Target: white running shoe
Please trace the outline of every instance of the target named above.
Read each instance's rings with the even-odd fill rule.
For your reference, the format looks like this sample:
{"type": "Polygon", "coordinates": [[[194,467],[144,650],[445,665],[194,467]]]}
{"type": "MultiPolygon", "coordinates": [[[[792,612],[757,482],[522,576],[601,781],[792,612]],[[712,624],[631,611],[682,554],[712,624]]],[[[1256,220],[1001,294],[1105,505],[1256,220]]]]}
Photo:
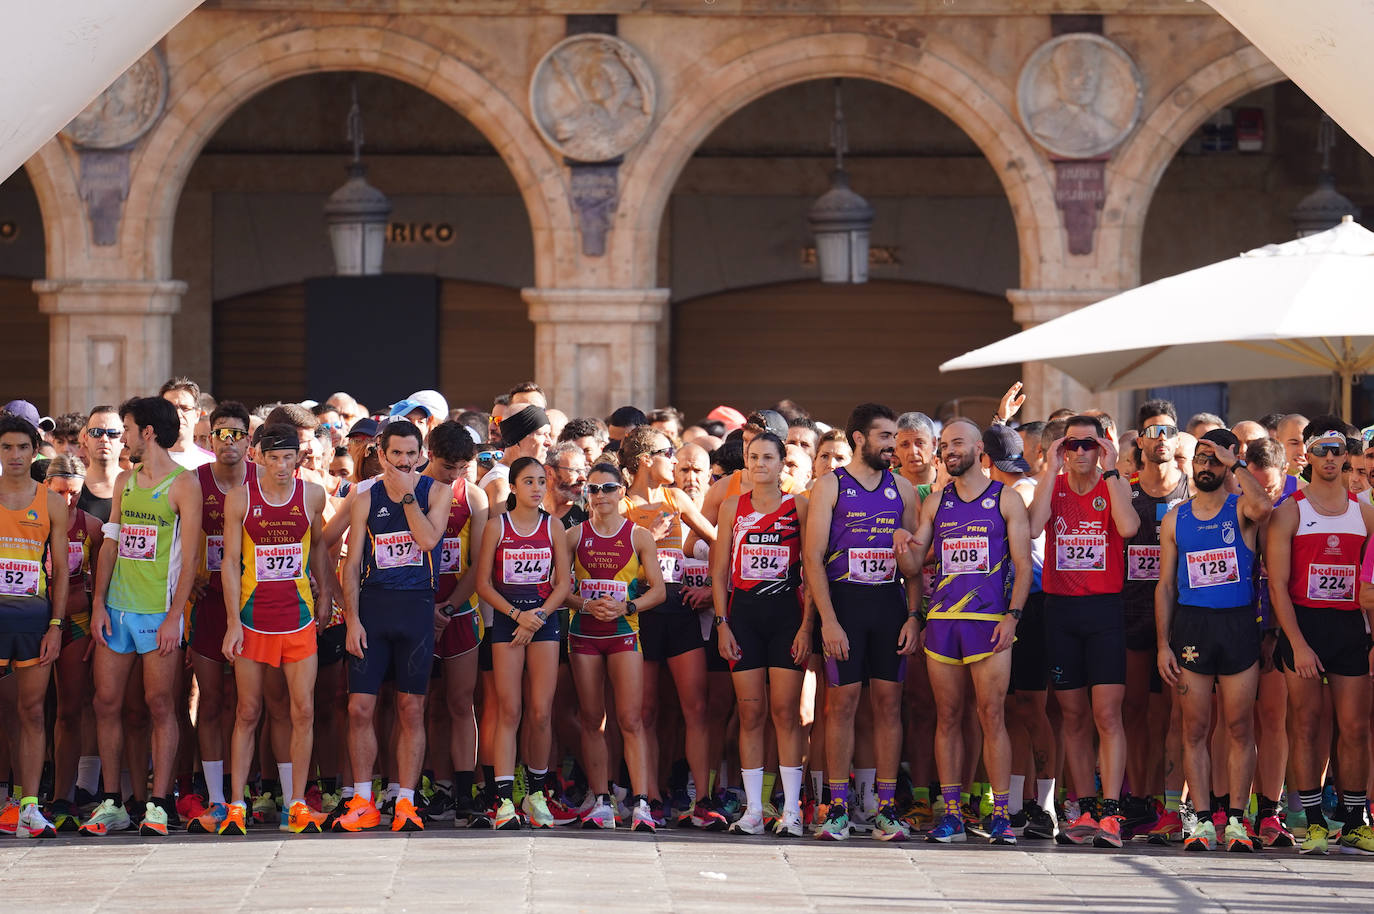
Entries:
{"type": "Polygon", "coordinates": [[[729,827],[729,833],[736,834],[758,835],[766,833],[763,818],[763,812],[761,808],[757,809],[750,808],[746,810],[742,817],[729,827]]]}

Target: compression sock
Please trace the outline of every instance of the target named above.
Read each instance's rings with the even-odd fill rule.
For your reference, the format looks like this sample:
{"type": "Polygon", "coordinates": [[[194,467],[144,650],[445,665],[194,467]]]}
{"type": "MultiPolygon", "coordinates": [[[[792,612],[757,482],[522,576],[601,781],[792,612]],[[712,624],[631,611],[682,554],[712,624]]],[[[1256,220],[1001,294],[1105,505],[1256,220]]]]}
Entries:
{"type": "MultiPolygon", "coordinates": [[[[1026,777],[1022,775],[1011,775],[1010,780],[1009,802],[1007,807],[1008,817],[1022,810],[1024,802],[1024,796],[1026,777]]],[[[994,790],[994,807],[996,804],[996,794],[994,790]]]]}

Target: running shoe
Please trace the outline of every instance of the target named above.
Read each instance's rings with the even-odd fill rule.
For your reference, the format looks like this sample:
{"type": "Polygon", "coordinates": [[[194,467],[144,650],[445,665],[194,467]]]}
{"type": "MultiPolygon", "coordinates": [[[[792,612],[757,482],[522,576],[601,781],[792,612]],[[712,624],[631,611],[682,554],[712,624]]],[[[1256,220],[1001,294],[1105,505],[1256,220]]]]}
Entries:
{"type": "Polygon", "coordinates": [[[993,817],[989,831],[989,837],[991,845],[1008,846],[1014,846],[1016,842],[1016,836],[1014,828],[1008,819],[1000,817],[993,817]]]}
{"type": "Polygon", "coordinates": [[[75,796],[75,805],[78,811],[88,814],[93,811],[99,805],[100,801],[98,794],[94,794],[79,786],[77,786],[75,796]]]}
{"type": "Polygon", "coordinates": [[[422,774],[420,785],[416,797],[423,806],[427,807],[431,802],[438,788],[436,783],[433,778],[426,774],[422,774]]]}
{"type": "MultiPolygon", "coordinates": [[[[111,832],[124,831],[131,827],[131,820],[124,806],[120,805],[113,799],[104,799],[78,829],[79,834],[87,836],[104,836],[111,832]]],[[[16,808],[16,826],[17,824],[17,806],[16,808]]],[[[4,827],[0,825],[0,832],[4,827]]]]}
{"type": "Polygon", "coordinates": [[[69,831],[76,831],[81,823],[75,807],[63,798],[53,802],[49,807],[47,815],[58,832],[69,831]]]}
{"type": "Polygon", "coordinates": [[[1153,797],[1138,797],[1127,794],[1122,797],[1120,805],[1121,814],[1123,818],[1122,834],[1127,837],[1148,832],[1153,824],[1157,822],[1161,811],[1157,806],[1153,797]]]}
{"type": "Polygon", "coordinates": [[[348,803],[345,812],[335,820],[333,827],[335,831],[357,832],[376,828],[381,825],[381,815],[372,798],[365,798],[356,794],[348,803]]]}
{"type": "Polygon", "coordinates": [[[1214,823],[1209,819],[1202,819],[1183,843],[1185,852],[1199,852],[1208,851],[1214,848],[1217,842],[1217,837],[1214,823]]]}
{"type": "Polygon", "coordinates": [[[616,827],[614,810],[610,804],[610,797],[604,794],[594,798],[594,804],[583,817],[583,828],[597,828],[607,830],[612,830],[616,827]]]}
{"type": "Polygon", "coordinates": [[[792,811],[784,810],[781,816],[774,825],[773,834],[779,837],[791,837],[800,838],[804,836],[804,827],[800,809],[792,811]]]}
{"type": "Polygon", "coordinates": [[[1307,820],[1305,810],[1300,809],[1296,810],[1289,810],[1287,814],[1284,818],[1284,827],[1296,836],[1300,836],[1305,833],[1307,826],[1307,820]]]}
{"type": "Polygon", "coordinates": [[[166,836],[168,832],[168,814],[163,808],[150,800],[146,804],[143,818],[139,826],[139,836],[166,836]]]}
{"type": "Polygon", "coordinates": [[[473,800],[473,812],[468,821],[468,828],[494,828],[494,817],[500,801],[493,795],[483,790],[473,800]]]}
{"type": "Polygon", "coordinates": [[[410,799],[399,796],[395,803],[393,817],[390,826],[391,832],[410,831],[424,831],[424,824],[414,804],[410,799]]]}
{"type": "Polygon", "coordinates": [[[642,798],[632,807],[632,821],[631,830],[637,832],[647,832],[653,834],[656,830],[656,825],[652,813],[650,805],[647,800],[642,798]]]}
{"type": "Polygon", "coordinates": [[[746,809],[742,816],[729,826],[729,833],[740,835],[759,835],[765,833],[766,828],[762,809],[746,809]]]}
{"type": "Polygon", "coordinates": [[[216,833],[222,836],[241,836],[246,835],[246,823],[247,815],[246,806],[242,803],[234,803],[227,806],[225,816],[220,822],[216,833]]]}
{"type": "Polygon", "coordinates": [[[492,828],[496,830],[520,830],[523,826],[523,822],[511,799],[501,798],[491,819],[492,828]]]}
{"type": "Polygon", "coordinates": [[[661,799],[655,799],[650,800],[650,807],[651,815],[654,820],[656,827],[665,827],[667,820],[667,812],[661,799]]]}
{"type": "Polygon", "coordinates": [[[966,841],[966,832],[962,818],[952,814],[946,813],[936,825],[926,835],[926,841],[930,843],[960,843],[966,841]]]}
{"type": "MultiPolygon", "coordinates": [[[[320,795],[320,806],[318,811],[328,814],[332,814],[335,810],[340,808],[343,802],[342,793],[342,789],[329,792],[322,792],[320,795]]],[[[309,793],[307,793],[307,803],[309,803],[309,793]]]]}
{"type": "Polygon", "coordinates": [[[1082,811],[1078,817],[1068,821],[1067,825],[1061,828],[1056,837],[1057,843],[1064,845],[1083,845],[1095,839],[1099,830],[1099,824],[1090,811],[1082,811]]]}
{"type": "MultiPolygon", "coordinates": [[[[290,823],[289,810],[284,804],[279,810],[278,830],[284,833],[290,833],[290,823]]],[[[286,802],[283,799],[283,804],[286,802]]]]}
{"type": "Polygon", "coordinates": [[[190,792],[180,797],[176,803],[176,810],[179,817],[183,820],[188,822],[204,814],[207,809],[206,801],[196,793],[190,792]]]}
{"type": "Polygon", "coordinates": [[[1374,854],[1374,832],[1368,824],[1361,824],[1352,828],[1348,825],[1338,842],[1339,852],[1343,854],[1362,855],[1369,856],[1374,854]]]}
{"type": "Polygon", "coordinates": [[[1077,819],[1083,811],[1081,806],[1077,800],[1065,800],[1058,816],[1058,821],[1069,823],[1077,819]]]}
{"type": "Polygon", "coordinates": [[[16,834],[20,809],[19,804],[6,797],[4,805],[0,807],[0,834],[12,835],[16,834]]]}
{"type": "Polygon", "coordinates": [[[869,812],[863,809],[861,805],[855,805],[848,808],[852,834],[869,834],[873,829],[873,819],[869,812]]]}
{"type": "Polygon", "coordinates": [[[850,836],[851,825],[846,804],[842,802],[832,802],[829,806],[826,817],[816,832],[816,837],[821,840],[834,841],[846,840],[850,836]]]}
{"type": "MultiPolygon", "coordinates": [[[[471,796],[457,796],[454,800],[454,806],[452,812],[454,827],[463,827],[467,828],[474,827],[474,821],[482,816],[484,811],[481,806],[479,800],[471,796]]],[[[483,820],[478,827],[489,827],[489,821],[483,820]]]]}
{"type": "Polygon", "coordinates": [[[280,820],[280,811],[271,794],[265,792],[253,798],[251,813],[251,821],[257,825],[278,824],[280,820]]]}
{"type": "Polygon", "coordinates": [[[1093,846],[1099,848],[1113,848],[1118,849],[1122,847],[1125,818],[1119,814],[1114,814],[1102,817],[1098,824],[1098,829],[1093,839],[1093,846]]]}
{"type": "Polygon", "coordinates": [[[1165,845],[1183,840],[1184,835],[1183,822],[1178,812],[1170,809],[1162,815],[1148,833],[1147,839],[1150,844],[1157,845],[1165,845]]]}
{"type": "Polygon", "coordinates": [[[536,791],[526,794],[521,805],[522,810],[532,828],[541,829],[554,827],[554,819],[547,805],[547,799],[543,791],[536,791]]]}
{"type": "Polygon", "coordinates": [[[545,791],[545,802],[553,821],[553,826],[560,827],[575,824],[581,821],[581,815],[574,809],[555,796],[551,788],[545,791]]]}
{"type": "Polygon", "coordinates": [[[744,812],[746,804],[745,798],[735,788],[729,788],[722,792],[715,808],[727,823],[731,822],[739,818],[744,812]]]}
{"type": "Polygon", "coordinates": [[[449,793],[440,786],[433,792],[431,797],[421,813],[422,819],[429,821],[448,821],[454,819],[454,802],[449,793]]]}
{"type": "Polygon", "coordinates": [[[227,815],[227,805],[222,803],[214,803],[200,816],[188,821],[186,829],[188,833],[197,833],[214,834],[218,833],[220,823],[222,823],[227,815]]]}
{"type": "Polygon", "coordinates": [[[306,802],[298,800],[292,804],[288,812],[288,831],[293,834],[317,834],[322,832],[324,822],[327,817],[324,813],[313,811],[306,802]]]}
{"type": "Polygon", "coordinates": [[[901,815],[902,820],[912,832],[923,831],[933,824],[932,808],[929,801],[924,799],[916,799],[901,815]]]}
{"type": "Polygon", "coordinates": [[[880,807],[873,820],[872,831],[872,837],[876,840],[886,842],[909,840],[910,834],[906,825],[901,820],[897,813],[895,806],[889,802],[880,807]]]}
{"type": "Polygon", "coordinates": [[[816,816],[817,805],[814,799],[807,795],[803,799],[800,805],[801,818],[804,826],[813,824],[816,816]]]}
{"type": "Polygon", "coordinates": [[[981,837],[987,837],[988,833],[980,817],[975,814],[970,804],[961,804],[961,816],[966,833],[981,837]]]}
{"type": "Polygon", "coordinates": [[[377,808],[380,816],[379,824],[384,825],[390,825],[394,815],[396,797],[387,797],[377,808]]]}
{"type": "Polygon", "coordinates": [[[316,783],[310,783],[305,792],[304,802],[312,812],[320,813],[325,812],[323,800],[324,796],[316,783]]]}
{"type": "Polygon", "coordinates": [[[763,805],[763,820],[766,827],[770,828],[780,819],[780,814],[776,806],[770,801],[765,801],[763,805]]]}
{"type": "Polygon", "coordinates": [[[1059,831],[1057,821],[1051,812],[1041,807],[1034,801],[1027,802],[1023,810],[1027,816],[1027,822],[1021,833],[1022,837],[1034,839],[1053,840],[1059,831]]]}
{"type": "MultiPolygon", "coordinates": [[[[1228,852],[1239,853],[1255,853],[1254,841],[1247,828],[1243,818],[1230,817],[1224,830],[1223,837],[1228,852]]],[[[1371,844],[1374,844],[1374,834],[1371,834],[1371,844]]]]}
{"type": "Polygon", "coordinates": [[[1306,834],[1299,846],[1299,853],[1305,855],[1315,854],[1326,855],[1329,851],[1329,833],[1328,828],[1320,824],[1312,823],[1307,826],[1306,834]]]}
{"type": "Polygon", "coordinates": [[[728,827],[729,823],[724,815],[714,809],[708,801],[702,800],[697,802],[693,808],[690,818],[690,822],[693,827],[708,831],[725,831],[728,827]]]}
{"type": "Polygon", "coordinates": [[[16,836],[22,838],[56,838],[56,828],[44,815],[36,801],[23,806],[18,817],[16,827],[16,836]]]}
{"type": "Polygon", "coordinates": [[[1259,827],[1260,838],[1264,847],[1288,848],[1294,846],[1296,842],[1293,834],[1286,829],[1276,816],[1271,815],[1260,820],[1259,827]]]}

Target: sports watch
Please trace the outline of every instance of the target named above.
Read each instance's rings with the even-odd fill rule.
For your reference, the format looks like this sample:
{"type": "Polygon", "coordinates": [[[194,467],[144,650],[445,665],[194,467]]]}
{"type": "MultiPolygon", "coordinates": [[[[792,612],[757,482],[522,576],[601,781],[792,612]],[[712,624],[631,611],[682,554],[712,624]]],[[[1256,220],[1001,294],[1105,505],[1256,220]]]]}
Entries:
{"type": "Polygon", "coordinates": [[[401,500],[402,505],[407,505],[412,504],[416,502],[416,496],[412,493],[406,493],[401,500]]]}

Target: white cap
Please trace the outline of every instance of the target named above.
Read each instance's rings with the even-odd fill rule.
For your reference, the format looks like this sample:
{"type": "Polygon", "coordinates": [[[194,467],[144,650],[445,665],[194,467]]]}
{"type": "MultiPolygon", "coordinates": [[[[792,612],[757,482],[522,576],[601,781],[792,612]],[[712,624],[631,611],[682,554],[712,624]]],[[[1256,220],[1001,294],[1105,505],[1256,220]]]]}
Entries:
{"type": "Polygon", "coordinates": [[[421,404],[430,412],[431,416],[441,421],[447,420],[449,412],[449,407],[445,398],[435,390],[425,389],[411,394],[407,399],[415,403],[421,404]]]}

